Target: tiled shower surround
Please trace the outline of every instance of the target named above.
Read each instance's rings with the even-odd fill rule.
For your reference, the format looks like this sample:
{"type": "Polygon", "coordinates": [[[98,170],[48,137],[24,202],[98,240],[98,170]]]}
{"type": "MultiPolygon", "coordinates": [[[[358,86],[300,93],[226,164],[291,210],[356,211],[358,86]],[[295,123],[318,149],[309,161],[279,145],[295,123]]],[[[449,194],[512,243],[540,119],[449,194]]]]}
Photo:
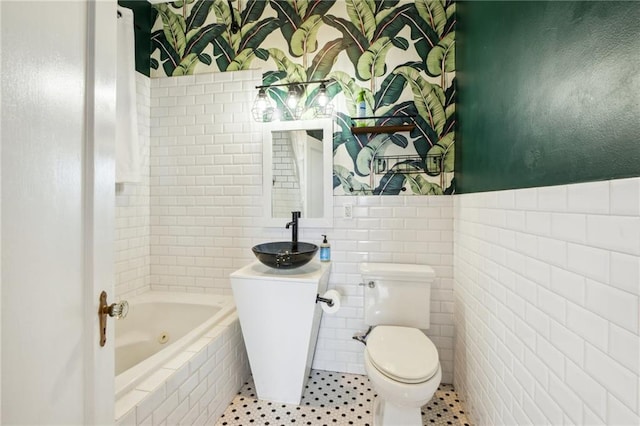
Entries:
{"type": "MultiPolygon", "coordinates": [[[[432,326],[428,333],[438,348],[444,371],[443,382],[453,383],[467,404],[470,420],[477,424],[638,424],[639,357],[638,350],[638,303],[640,279],[640,179],[452,196],[335,196],[334,225],[331,229],[300,228],[300,239],[317,243],[326,232],[332,245],[332,271],[329,286],[343,292],[343,307],[335,316],[324,315],[314,361],[315,369],[362,374],[362,345],[350,339],[354,333],[366,329],[362,321],[362,290],[357,266],[360,261],[422,263],[434,265],[439,277],[432,294],[432,326]],[[453,293],[454,221],[456,253],[456,300],[453,293]],[[343,219],[344,204],[353,205],[353,219],[343,219]],[[456,344],[454,381],[454,301],[456,305],[456,344]]],[[[254,259],[249,248],[259,242],[291,238],[287,229],[261,227],[262,203],[262,128],[250,120],[249,109],[262,76],[257,70],[146,80],[151,96],[139,100],[139,109],[150,105],[151,140],[144,153],[149,159],[149,184],[126,184],[117,197],[117,296],[150,288],[230,294],[229,273],[254,259]]]]}
{"type": "Polygon", "coordinates": [[[639,354],[640,239],[640,178],[560,186],[462,195],[455,196],[455,316],[456,320],[455,385],[476,424],[576,424],[639,425],[639,354]]]}
{"type": "Polygon", "coordinates": [[[120,298],[125,298],[149,289],[150,269],[150,251],[149,239],[150,235],[149,174],[150,130],[150,100],[151,80],[140,73],[136,73],[136,86],[139,139],[141,166],[141,181],[136,183],[121,183],[116,185],[116,202],[115,217],[116,223],[115,246],[116,295],[120,298]]]}

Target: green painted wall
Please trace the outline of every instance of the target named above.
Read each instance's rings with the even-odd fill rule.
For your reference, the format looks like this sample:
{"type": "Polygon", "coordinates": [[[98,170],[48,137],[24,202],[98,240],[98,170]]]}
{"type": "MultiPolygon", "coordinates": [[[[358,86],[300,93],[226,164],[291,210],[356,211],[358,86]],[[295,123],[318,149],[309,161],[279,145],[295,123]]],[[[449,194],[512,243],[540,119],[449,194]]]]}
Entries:
{"type": "Polygon", "coordinates": [[[458,126],[456,137],[456,188],[459,193],[542,186],[640,176],[640,2],[559,2],[458,2],[457,54],[458,106],[458,126]]]}
{"type": "Polygon", "coordinates": [[[119,5],[130,9],[134,12],[135,40],[135,53],[136,71],[150,77],[151,33],[151,27],[156,18],[157,13],[146,0],[118,0],[119,5]]]}

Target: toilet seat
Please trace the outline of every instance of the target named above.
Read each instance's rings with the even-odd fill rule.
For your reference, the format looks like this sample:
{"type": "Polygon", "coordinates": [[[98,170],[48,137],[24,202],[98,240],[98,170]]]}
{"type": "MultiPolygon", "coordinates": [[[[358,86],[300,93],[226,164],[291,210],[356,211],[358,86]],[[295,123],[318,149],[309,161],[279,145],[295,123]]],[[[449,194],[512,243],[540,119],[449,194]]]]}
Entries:
{"type": "Polygon", "coordinates": [[[386,376],[399,382],[411,384],[425,382],[435,375],[439,368],[438,352],[433,342],[418,329],[409,327],[393,326],[376,326],[367,338],[366,347],[371,362],[376,369],[386,376]]]}

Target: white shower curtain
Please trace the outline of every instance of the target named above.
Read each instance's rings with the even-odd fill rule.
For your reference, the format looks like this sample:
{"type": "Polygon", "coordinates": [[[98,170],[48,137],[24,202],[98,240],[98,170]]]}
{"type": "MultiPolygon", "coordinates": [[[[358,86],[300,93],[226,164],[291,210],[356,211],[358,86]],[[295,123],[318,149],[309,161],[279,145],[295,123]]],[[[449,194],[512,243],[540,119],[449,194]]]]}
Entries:
{"type": "Polygon", "coordinates": [[[133,12],[129,9],[118,6],[117,33],[117,88],[116,111],[117,115],[115,160],[116,166],[116,182],[140,182],[140,168],[141,170],[138,136],[138,126],[136,102],[135,63],[134,17],[133,12]]]}

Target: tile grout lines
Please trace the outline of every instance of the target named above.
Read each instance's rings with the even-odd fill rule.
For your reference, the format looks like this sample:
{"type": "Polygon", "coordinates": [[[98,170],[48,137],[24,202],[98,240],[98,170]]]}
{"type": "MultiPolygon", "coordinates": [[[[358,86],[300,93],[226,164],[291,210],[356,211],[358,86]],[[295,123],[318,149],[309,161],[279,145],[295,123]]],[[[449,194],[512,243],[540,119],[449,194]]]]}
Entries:
{"type": "MultiPolygon", "coordinates": [[[[375,394],[367,377],[362,375],[313,370],[299,406],[265,401],[257,399],[254,383],[251,379],[243,387],[217,422],[215,426],[263,425],[267,426],[294,425],[310,425],[314,426],[327,425],[348,425],[369,426],[373,425],[373,403],[375,394]]],[[[441,385],[431,401],[422,408],[423,425],[442,425],[465,426],[469,425],[463,406],[451,385],[441,385]]]]}

